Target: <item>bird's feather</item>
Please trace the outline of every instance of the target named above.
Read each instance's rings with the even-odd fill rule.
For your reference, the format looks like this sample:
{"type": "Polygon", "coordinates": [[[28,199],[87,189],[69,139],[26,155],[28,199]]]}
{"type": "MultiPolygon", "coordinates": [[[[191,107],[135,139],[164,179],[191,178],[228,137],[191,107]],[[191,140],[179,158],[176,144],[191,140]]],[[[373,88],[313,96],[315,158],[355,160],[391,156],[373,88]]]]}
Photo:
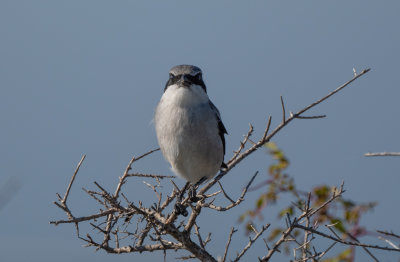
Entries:
{"type": "MultiPolygon", "coordinates": [[[[225,138],[225,134],[228,134],[226,129],[221,119],[219,111],[215,105],[210,101],[209,100],[209,104],[215,113],[215,116],[217,120],[218,125],[219,135],[221,139],[223,146],[223,155],[225,155],[226,147],[225,138]]],[[[221,167],[225,168],[227,167],[225,163],[223,162],[222,161],[221,167]]]]}

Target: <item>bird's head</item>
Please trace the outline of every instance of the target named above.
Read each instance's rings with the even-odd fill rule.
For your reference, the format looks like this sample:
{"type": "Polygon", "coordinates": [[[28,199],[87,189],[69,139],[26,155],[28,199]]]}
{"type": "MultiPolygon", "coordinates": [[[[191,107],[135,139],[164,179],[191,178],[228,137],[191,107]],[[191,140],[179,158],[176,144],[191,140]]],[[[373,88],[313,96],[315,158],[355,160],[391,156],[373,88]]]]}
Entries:
{"type": "Polygon", "coordinates": [[[202,77],[202,73],[201,69],[195,66],[191,65],[177,65],[172,68],[169,72],[169,78],[167,83],[166,84],[164,91],[169,87],[175,85],[179,86],[177,87],[189,88],[194,85],[200,86],[204,91],[206,94],[207,92],[206,87],[202,77]]]}

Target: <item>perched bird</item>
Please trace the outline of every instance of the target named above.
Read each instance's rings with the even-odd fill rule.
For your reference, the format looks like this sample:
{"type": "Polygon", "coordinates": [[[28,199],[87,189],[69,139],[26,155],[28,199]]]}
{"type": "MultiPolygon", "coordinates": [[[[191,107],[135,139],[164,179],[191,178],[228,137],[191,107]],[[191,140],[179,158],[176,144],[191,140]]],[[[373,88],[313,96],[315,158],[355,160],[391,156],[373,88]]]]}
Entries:
{"type": "Polygon", "coordinates": [[[218,110],[208,97],[206,87],[204,83],[201,69],[195,66],[189,65],[179,65],[172,68],[169,73],[169,79],[164,89],[164,93],[156,109],[154,122],[159,145],[164,157],[170,164],[175,174],[183,178],[193,185],[198,184],[215,176],[221,167],[226,167],[223,161],[225,152],[225,135],[227,131],[221,120],[220,114],[218,110]]]}

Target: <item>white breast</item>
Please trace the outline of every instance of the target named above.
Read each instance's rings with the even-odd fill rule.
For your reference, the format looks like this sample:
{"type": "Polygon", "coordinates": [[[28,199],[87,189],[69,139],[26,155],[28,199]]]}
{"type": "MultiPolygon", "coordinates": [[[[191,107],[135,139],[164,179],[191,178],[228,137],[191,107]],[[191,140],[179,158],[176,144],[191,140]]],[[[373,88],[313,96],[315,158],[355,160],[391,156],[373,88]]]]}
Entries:
{"type": "Polygon", "coordinates": [[[156,109],[155,120],[155,124],[158,141],[163,154],[166,159],[171,165],[174,172],[190,182],[195,183],[203,177],[211,178],[217,173],[223,160],[223,147],[221,139],[218,132],[218,125],[215,113],[210,107],[208,96],[200,86],[180,87],[173,85],[168,88],[163,95],[156,109]]]}

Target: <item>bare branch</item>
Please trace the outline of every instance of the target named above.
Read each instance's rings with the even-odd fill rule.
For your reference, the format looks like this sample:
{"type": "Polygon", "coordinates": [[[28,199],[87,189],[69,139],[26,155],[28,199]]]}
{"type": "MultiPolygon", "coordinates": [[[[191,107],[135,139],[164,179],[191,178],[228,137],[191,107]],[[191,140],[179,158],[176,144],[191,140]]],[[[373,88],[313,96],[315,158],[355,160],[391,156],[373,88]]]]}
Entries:
{"type": "Polygon", "coordinates": [[[143,242],[147,236],[152,227],[152,225],[149,221],[146,225],[146,226],[142,231],[140,235],[136,244],[136,246],[140,246],[144,243],[143,242]]]}
{"type": "Polygon", "coordinates": [[[178,192],[174,189],[172,193],[168,196],[166,197],[165,201],[161,204],[160,209],[161,211],[165,209],[176,197],[178,194],[178,192]]]}
{"type": "MultiPolygon", "coordinates": [[[[308,238],[309,232],[310,231],[304,231],[304,238],[302,246],[303,260],[307,258],[308,249],[307,246],[309,242],[308,238]]],[[[307,200],[304,204],[304,210],[302,210],[306,213],[308,213],[310,209],[310,205],[311,193],[309,193],[308,196],[307,200]]],[[[306,218],[306,226],[308,227],[310,223],[310,218],[308,215],[306,218]]]]}
{"type": "Polygon", "coordinates": [[[223,188],[221,183],[218,181],[219,187],[220,185],[221,190],[226,198],[233,204],[236,202],[234,201],[228,196],[223,188]]]}
{"type": "Polygon", "coordinates": [[[273,117],[269,116],[267,124],[267,126],[261,139],[262,140],[266,140],[266,136],[268,135],[268,132],[270,128],[272,118],[273,117]]]}
{"type": "Polygon", "coordinates": [[[311,211],[308,213],[304,212],[299,218],[299,220],[307,216],[311,217],[312,216],[319,211],[329,204],[337,198],[339,197],[345,192],[344,187],[344,181],[342,181],[340,188],[338,191],[336,189],[333,193],[331,197],[327,201],[320,205],[321,206],[313,210],[312,209],[308,210],[311,211]]]}
{"type": "Polygon", "coordinates": [[[146,156],[150,154],[159,150],[160,150],[160,148],[156,148],[158,149],[151,150],[142,155],[136,158],[134,157],[133,156],[129,163],[123,175],[120,179],[120,181],[118,185],[117,186],[116,190],[113,196],[117,198],[122,186],[125,182],[126,177],[128,176],[128,172],[132,169],[132,164],[136,161],[137,161],[146,156]]]}
{"type": "Polygon", "coordinates": [[[356,75],[350,80],[345,83],[341,86],[336,89],[327,95],[315,102],[301,110],[293,116],[297,117],[297,115],[300,115],[317,105],[324,101],[330,97],[343,89],[353,82],[357,79],[370,71],[370,68],[366,68],[368,69],[364,69],[360,74],[356,75]]]}
{"type": "Polygon", "coordinates": [[[282,122],[283,124],[286,120],[285,106],[284,103],[283,98],[281,95],[280,97],[282,109],[282,122]]]}
{"type": "Polygon", "coordinates": [[[269,261],[272,256],[275,252],[279,251],[279,249],[278,249],[281,244],[286,241],[287,238],[290,234],[294,228],[295,227],[291,225],[283,232],[282,232],[281,236],[278,241],[274,244],[274,246],[270,249],[269,250],[266,256],[261,259],[261,261],[269,261]]]}
{"type": "Polygon", "coordinates": [[[60,202],[65,205],[71,188],[77,174],[81,165],[86,157],[86,155],[83,155],[75,170],[75,171],[68,186],[65,194],[63,199],[60,202]]]}
{"type": "Polygon", "coordinates": [[[77,223],[85,221],[87,221],[95,219],[102,217],[108,216],[108,215],[118,211],[118,209],[113,208],[106,211],[96,214],[88,216],[79,217],[77,218],[73,218],[69,220],[62,220],[54,221],[50,221],[50,224],[59,225],[57,224],[73,223],[77,223]]]}
{"type": "Polygon", "coordinates": [[[201,211],[202,205],[200,201],[198,202],[197,203],[195,207],[190,206],[192,207],[192,212],[188,220],[188,221],[185,226],[184,229],[185,232],[190,233],[191,229],[195,222],[197,218],[201,211]]]}
{"type": "Polygon", "coordinates": [[[400,152],[378,152],[376,153],[365,153],[364,156],[369,157],[384,156],[400,156],[400,152]]]}
{"type": "Polygon", "coordinates": [[[200,229],[195,222],[194,226],[195,230],[195,235],[197,235],[199,242],[200,245],[202,249],[205,249],[205,246],[200,233],[199,230],[200,229]]]}
{"type": "Polygon", "coordinates": [[[338,242],[333,242],[326,250],[319,254],[318,258],[321,259],[328,251],[329,253],[329,249],[330,251],[337,243],[338,242]]]}
{"type": "Polygon", "coordinates": [[[386,242],[391,246],[396,249],[399,249],[400,251],[400,247],[395,245],[394,243],[389,240],[384,238],[380,236],[378,238],[385,241],[386,242]]]}
{"type": "Polygon", "coordinates": [[[243,189],[242,193],[235,203],[234,201],[233,203],[233,199],[231,204],[225,207],[216,206],[211,202],[202,204],[202,206],[217,210],[218,211],[226,211],[238,205],[243,201],[246,194],[249,188],[254,180],[258,174],[258,171],[257,171],[250,180],[244,189],[243,189]]]}
{"type": "MultiPolygon", "coordinates": [[[[301,224],[302,223],[301,219],[306,218],[306,220],[328,205],[337,198],[341,196],[344,191],[343,186],[344,188],[344,183],[343,181],[339,189],[335,189],[335,191],[333,192],[331,197],[317,208],[315,209],[314,210],[308,207],[306,209],[300,216],[296,217],[292,220],[289,215],[288,213],[287,216],[287,228],[283,233],[282,231],[281,237],[277,240],[272,248],[268,251],[267,255],[262,258],[261,261],[269,261],[274,253],[277,252],[280,245],[285,242],[290,241],[288,238],[293,230],[301,226],[305,231],[307,227],[306,227],[299,225],[299,220],[301,224]]],[[[312,232],[314,231],[309,231],[312,232]]]]}
{"type": "Polygon", "coordinates": [[[398,238],[400,239],[400,235],[393,233],[394,232],[389,232],[385,231],[377,230],[377,232],[385,235],[393,237],[398,238]]]}
{"type": "Polygon", "coordinates": [[[232,238],[233,234],[238,231],[233,227],[232,227],[229,235],[227,243],[225,248],[224,255],[222,261],[223,262],[227,261],[226,260],[227,255],[228,251],[232,238]]]}
{"type": "Polygon", "coordinates": [[[177,177],[173,176],[162,175],[150,174],[134,173],[130,174],[127,174],[126,177],[140,177],[155,178],[155,179],[158,178],[160,179],[171,178],[173,179],[177,177]]]}
{"type": "Polygon", "coordinates": [[[100,244],[96,242],[88,235],[87,234],[87,239],[85,238],[80,237],[80,239],[88,243],[90,247],[91,246],[94,246],[103,249],[108,253],[120,254],[121,253],[143,252],[147,251],[150,252],[159,250],[172,249],[176,250],[180,249],[184,249],[183,245],[177,243],[169,242],[164,241],[163,244],[144,245],[142,246],[126,246],[118,248],[113,248],[100,244]]]}
{"type": "MultiPolygon", "coordinates": [[[[293,120],[297,118],[307,111],[326,100],[335,94],[342,90],[353,82],[360,77],[361,77],[371,70],[369,68],[364,70],[359,74],[353,77],[353,78],[337,88],[325,96],[309,105],[300,110],[296,113],[291,116],[283,122],[282,122],[268,135],[264,135],[260,140],[247,150],[239,155],[232,161],[231,161],[226,169],[221,171],[216,178],[208,183],[200,190],[199,194],[204,194],[208,190],[219,180],[244,159],[257,150],[272,139],[280,130],[286,126],[293,120]]],[[[269,130],[269,124],[268,126],[265,133],[269,130]]]]}
{"type": "Polygon", "coordinates": [[[343,240],[331,235],[326,234],[322,232],[316,230],[311,227],[306,227],[296,223],[294,226],[295,228],[299,228],[305,230],[307,230],[313,233],[332,240],[336,242],[351,246],[357,246],[369,248],[378,249],[389,251],[395,251],[400,252],[400,249],[386,247],[375,245],[370,245],[356,242],[348,241],[343,240]]]}
{"type": "Polygon", "coordinates": [[[237,159],[236,158],[241,152],[245,146],[248,140],[252,134],[254,130],[252,125],[249,122],[249,130],[247,134],[244,137],[243,141],[240,142],[240,145],[238,150],[233,153],[235,153],[231,159],[227,162],[228,166],[233,160],[237,159]]]}
{"type": "Polygon", "coordinates": [[[253,244],[265,231],[266,230],[269,228],[270,224],[266,224],[268,225],[263,226],[261,230],[253,237],[255,238],[249,238],[249,242],[248,243],[244,248],[237,256],[233,261],[236,262],[240,260],[241,258],[253,244]]]}
{"type": "MultiPolygon", "coordinates": [[[[362,247],[364,250],[374,261],[379,262],[379,261],[366,247],[362,247]]],[[[345,233],[352,239],[358,243],[360,243],[360,241],[354,236],[348,232],[345,233]]]]}
{"type": "MultiPolygon", "coordinates": [[[[297,119],[317,119],[324,118],[327,116],[325,115],[316,115],[314,116],[296,116],[297,119]]],[[[293,114],[291,111],[290,115],[293,116],[293,114]]]]}

